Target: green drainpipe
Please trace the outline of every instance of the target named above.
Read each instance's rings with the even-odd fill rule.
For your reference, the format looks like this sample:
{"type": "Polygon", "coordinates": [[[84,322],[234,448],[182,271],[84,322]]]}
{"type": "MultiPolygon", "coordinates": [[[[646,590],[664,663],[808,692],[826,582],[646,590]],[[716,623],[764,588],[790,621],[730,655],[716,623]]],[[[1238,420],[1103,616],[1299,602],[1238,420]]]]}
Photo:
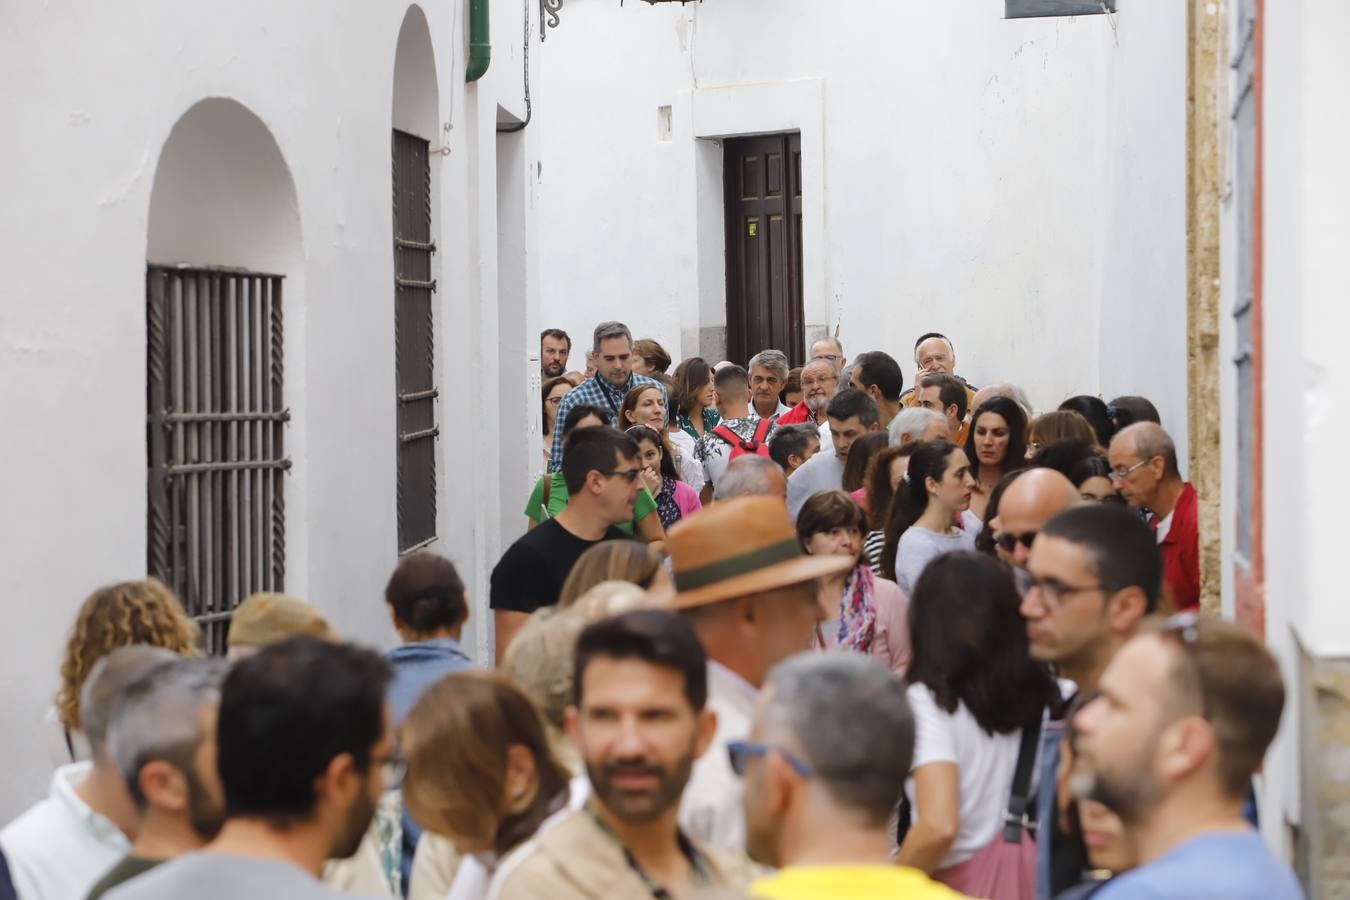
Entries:
{"type": "Polygon", "coordinates": [[[490,25],[489,16],[489,0],[469,0],[469,51],[466,82],[476,82],[487,72],[491,59],[490,25]]]}

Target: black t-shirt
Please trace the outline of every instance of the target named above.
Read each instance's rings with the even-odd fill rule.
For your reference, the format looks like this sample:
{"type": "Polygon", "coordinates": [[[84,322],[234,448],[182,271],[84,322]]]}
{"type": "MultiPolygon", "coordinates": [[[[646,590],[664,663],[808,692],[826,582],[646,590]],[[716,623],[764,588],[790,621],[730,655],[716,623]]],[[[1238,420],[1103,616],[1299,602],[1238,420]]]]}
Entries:
{"type": "MultiPolygon", "coordinates": [[[[490,609],[528,613],[556,603],[565,580],[579,557],[589,548],[600,542],[582,539],[571,533],[554,519],[548,519],[513,543],[492,571],[490,589],[490,609]]],[[[629,535],[611,526],[601,540],[632,539],[629,535]]]]}

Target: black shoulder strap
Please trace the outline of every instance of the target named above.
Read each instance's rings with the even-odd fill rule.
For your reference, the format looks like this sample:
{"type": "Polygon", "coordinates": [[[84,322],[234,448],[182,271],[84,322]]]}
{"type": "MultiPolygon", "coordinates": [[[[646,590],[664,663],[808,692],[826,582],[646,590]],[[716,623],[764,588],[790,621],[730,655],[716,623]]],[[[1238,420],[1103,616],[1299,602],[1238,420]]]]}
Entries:
{"type": "Polygon", "coordinates": [[[1030,798],[1030,783],[1036,759],[1041,729],[1041,717],[1037,716],[1034,723],[1023,728],[1013,782],[1010,794],[1003,838],[1006,843],[1020,843],[1024,828],[1035,830],[1035,810],[1030,798]]]}

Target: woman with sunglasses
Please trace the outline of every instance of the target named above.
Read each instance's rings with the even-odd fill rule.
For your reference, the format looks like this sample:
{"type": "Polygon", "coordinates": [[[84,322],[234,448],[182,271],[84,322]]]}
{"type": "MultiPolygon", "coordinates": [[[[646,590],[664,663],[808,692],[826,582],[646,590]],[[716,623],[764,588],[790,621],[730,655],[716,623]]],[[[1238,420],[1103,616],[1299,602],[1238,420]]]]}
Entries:
{"type": "Polygon", "coordinates": [[[962,450],[948,440],[922,442],[911,456],[907,471],[892,501],[881,560],[882,576],[896,581],[905,593],[909,593],[926,565],[935,557],[954,550],[974,550],[975,535],[960,526],[961,515],[968,509],[975,485],[969,460],[962,450]]]}
{"type": "Polygon", "coordinates": [[[899,676],[904,677],[911,656],[907,620],[908,601],[894,581],[874,575],[863,554],[863,544],[866,516],[860,505],[842,490],[818,492],[807,500],[799,513],[796,525],[800,544],[808,555],[838,555],[854,559],[853,568],[822,580],[824,596],[839,598],[827,619],[816,626],[816,646],[823,648],[842,648],[874,656],[899,676]]]}
{"type": "Polygon", "coordinates": [[[634,425],[626,430],[626,434],[638,444],[644,485],[655,498],[662,527],[668,529],[678,522],[703,508],[698,493],[688,484],[678,478],[671,450],[660,432],[646,425],[634,425]]]}
{"type": "Polygon", "coordinates": [[[1025,465],[1025,434],[1027,426],[1026,414],[1018,403],[1010,398],[998,396],[985,401],[973,414],[964,449],[970,464],[971,474],[977,484],[971,499],[970,512],[983,520],[986,505],[993,489],[1004,475],[1025,465]]]}

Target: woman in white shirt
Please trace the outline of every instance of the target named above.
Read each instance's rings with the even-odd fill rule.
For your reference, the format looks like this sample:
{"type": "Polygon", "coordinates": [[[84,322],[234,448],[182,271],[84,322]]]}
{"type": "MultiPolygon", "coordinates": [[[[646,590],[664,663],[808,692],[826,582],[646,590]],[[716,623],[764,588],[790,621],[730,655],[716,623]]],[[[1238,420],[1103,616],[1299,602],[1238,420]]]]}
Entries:
{"type": "Polygon", "coordinates": [[[922,442],[911,456],[908,467],[892,504],[881,559],[881,575],[897,582],[906,595],[910,593],[924,568],[933,558],[950,551],[975,549],[975,535],[962,527],[962,515],[968,508],[975,483],[970,473],[970,463],[965,453],[953,443],[943,440],[922,442]]]}
{"type": "Polygon", "coordinates": [[[962,551],[936,558],[921,575],[911,597],[910,622],[913,650],[909,671],[908,697],[916,719],[916,737],[912,780],[906,785],[914,816],[899,853],[899,863],[923,870],[961,891],[961,866],[1001,835],[1024,726],[1039,722],[1046,707],[1060,696],[1049,670],[1031,658],[1025,626],[1018,612],[1020,599],[1008,570],[987,555],[962,551]]]}

